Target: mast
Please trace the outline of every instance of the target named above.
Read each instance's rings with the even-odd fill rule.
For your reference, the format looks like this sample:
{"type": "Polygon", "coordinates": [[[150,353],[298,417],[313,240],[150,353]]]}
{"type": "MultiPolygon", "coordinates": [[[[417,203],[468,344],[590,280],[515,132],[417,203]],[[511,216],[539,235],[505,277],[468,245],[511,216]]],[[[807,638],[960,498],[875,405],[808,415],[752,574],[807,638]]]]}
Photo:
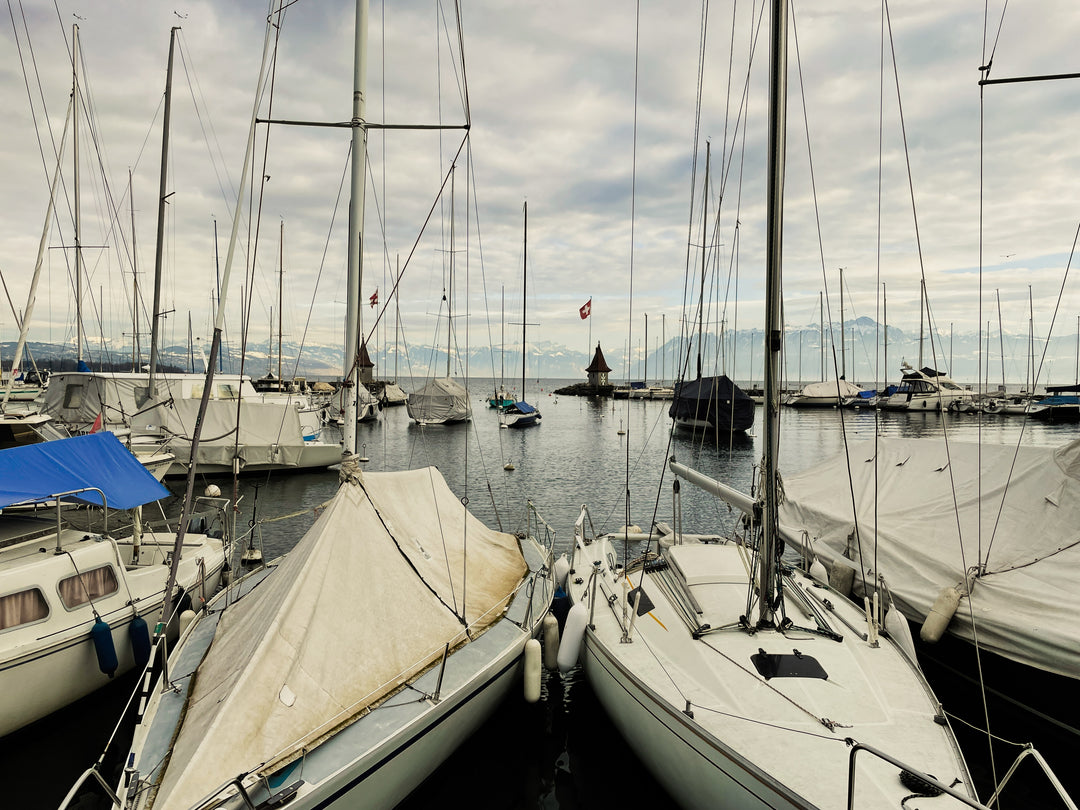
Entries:
{"type": "Polygon", "coordinates": [[[171,31],[163,116],[163,127],[160,171],[154,283],[148,392],[151,397],[156,395],[155,382],[158,354],[160,310],[160,299],[165,219],[168,147],[171,111],[171,93],[175,39],[178,27],[173,27],[171,31]]]}
{"type": "Polygon", "coordinates": [[[920,278],[920,323],[919,346],[919,354],[918,367],[920,371],[924,366],[923,356],[924,338],[924,324],[925,290],[925,281],[920,278]]]}
{"type": "Polygon", "coordinates": [[[647,313],[644,313],[644,337],[643,374],[643,382],[647,388],[648,387],[647,366],[648,342],[647,313]]]}
{"type": "Polygon", "coordinates": [[[132,172],[129,168],[129,203],[131,218],[132,248],[133,294],[133,332],[132,355],[132,371],[136,373],[139,369],[139,362],[141,355],[139,340],[138,305],[139,297],[139,291],[137,275],[137,260],[135,220],[133,194],[132,172]]]}
{"type": "Polygon", "coordinates": [[[278,361],[277,390],[282,391],[282,336],[283,274],[284,270],[283,265],[284,224],[282,219],[280,223],[279,252],[279,276],[278,319],[278,345],[277,349],[278,361]]]}
{"type": "Polygon", "coordinates": [[[770,51],[769,135],[767,209],[766,313],[765,322],[766,333],[764,455],[762,474],[765,501],[763,543],[759,559],[758,579],[760,586],[758,605],[758,627],[774,627],[774,605],[778,582],[776,567],[778,487],[777,469],[779,430],[779,383],[780,355],[782,346],[780,311],[781,289],[784,173],[786,144],[787,46],[787,0],[773,0],[770,51]]]}
{"type": "Polygon", "coordinates": [[[523,203],[524,221],[523,254],[522,321],[522,379],[521,402],[526,401],[525,395],[526,377],[526,325],[527,319],[526,315],[527,301],[527,200],[523,203]]]}
{"type": "Polygon", "coordinates": [[[703,329],[704,299],[706,268],[707,210],[711,152],[711,142],[707,140],[706,145],[707,150],[704,182],[703,199],[702,240],[702,263],[699,302],[699,314],[697,356],[697,380],[702,378],[702,351],[703,329]]]}
{"type": "Polygon", "coordinates": [[[843,304],[844,300],[843,267],[839,268],[840,282],[839,298],[840,304],[840,321],[841,343],[841,379],[846,378],[846,354],[845,350],[846,344],[845,332],[844,309],[843,304]]]}
{"type": "Polygon", "coordinates": [[[823,292],[819,292],[819,342],[820,368],[821,380],[825,380],[825,351],[823,294],[823,292]]]}
{"type": "Polygon", "coordinates": [[[73,176],[74,188],[75,273],[76,339],[76,360],[80,367],[83,362],[83,328],[81,302],[82,298],[82,255],[81,232],[80,179],[78,133],[78,101],[80,93],[78,79],[78,27],[76,23],[73,27],[73,48],[72,52],[73,84],[72,96],[73,148],[74,172],[73,176]]]}
{"type": "Polygon", "coordinates": [[[1003,344],[1003,337],[1000,300],[1000,290],[996,289],[999,330],[999,349],[1001,357],[1002,379],[1002,393],[1006,393],[1005,366],[1003,344]]]}
{"type": "Polygon", "coordinates": [[[447,297],[447,344],[446,348],[447,358],[447,370],[446,375],[449,380],[451,373],[451,351],[452,329],[452,301],[454,293],[455,245],[455,230],[454,211],[456,164],[451,167],[450,229],[450,248],[449,271],[449,281],[447,297]]]}
{"type": "Polygon", "coordinates": [[[367,150],[367,129],[365,119],[366,55],[365,49],[368,23],[368,0],[356,0],[354,45],[353,105],[352,109],[351,186],[349,217],[350,224],[348,265],[345,364],[346,386],[343,449],[346,454],[356,454],[357,387],[359,383],[358,355],[359,341],[359,298],[363,271],[362,262],[362,234],[364,215],[364,172],[367,150]]]}

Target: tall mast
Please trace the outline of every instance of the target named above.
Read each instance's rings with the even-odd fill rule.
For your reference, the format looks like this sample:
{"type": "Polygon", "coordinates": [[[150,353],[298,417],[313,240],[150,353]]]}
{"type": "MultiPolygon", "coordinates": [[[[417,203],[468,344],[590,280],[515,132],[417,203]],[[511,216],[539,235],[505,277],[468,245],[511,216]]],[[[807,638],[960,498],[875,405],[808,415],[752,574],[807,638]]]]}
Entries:
{"type": "Polygon", "coordinates": [[[707,151],[703,195],[702,244],[702,265],[699,298],[699,315],[697,353],[697,379],[702,378],[702,350],[705,282],[706,270],[706,247],[708,236],[708,224],[707,207],[709,187],[709,179],[711,155],[711,142],[707,141],[706,146],[707,151]]]}
{"type": "Polygon", "coordinates": [[[920,323],[919,346],[919,355],[918,368],[921,370],[924,366],[923,350],[924,342],[924,326],[925,288],[925,281],[920,278],[920,323]]]}
{"type": "Polygon", "coordinates": [[[345,365],[346,391],[343,443],[345,453],[355,454],[356,448],[356,416],[359,379],[358,366],[359,331],[359,300],[362,278],[362,233],[364,217],[364,172],[367,150],[367,129],[365,120],[366,48],[368,21],[368,0],[356,0],[354,43],[353,105],[352,110],[351,185],[349,216],[350,223],[347,292],[345,365]]]}
{"type": "Polygon", "coordinates": [[[136,238],[133,192],[132,173],[129,168],[129,203],[131,218],[133,287],[133,332],[132,355],[132,371],[136,373],[139,369],[139,361],[141,357],[138,316],[139,289],[137,275],[137,261],[136,238]]]}
{"type": "Polygon", "coordinates": [[[841,343],[841,378],[846,378],[846,354],[845,349],[846,343],[845,332],[844,309],[843,304],[844,300],[843,267],[839,268],[840,282],[839,298],[840,304],[840,321],[841,343]]]}
{"type": "Polygon", "coordinates": [[[764,456],[762,475],[765,503],[763,545],[759,558],[759,573],[758,626],[774,626],[774,596],[778,586],[776,572],[778,485],[777,469],[779,430],[779,385],[780,355],[782,346],[780,313],[781,291],[784,174],[786,146],[787,46],[787,0],[772,0],[772,15],[769,112],[769,123],[766,292],[766,332],[764,456]]]}
{"type": "Polygon", "coordinates": [[[163,127],[159,187],[158,215],[156,244],[151,337],[149,382],[148,386],[150,397],[156,396],[155,379],[157,371],[160,311],[160,299],[163,253],[167,174],[168,142],[171,112],[171,93],[174,49],[177,27],[172,27],[171,32],[163,115],[163,127]]]}
{"type": "Polygon", "coordinates": [[[525,401],[526,369],[526,325],[527,319],[526,315],[527,293],[527,201],[523,203],[524,219],[523,255],[522,318],[522,380],[521,401],[525,401]]]}
{"type": "Polygon", "coordinates": [[[73,45],[72,56],[73,78],[72,104],[74,172],[73,176],[74,186],[75,273],[76,337],[76,360],[81,366],[83,359],[83,328],[81,302],[82,298],[82,256],[81,233],[80,178],[78,132],[78,101],[80,93],[78,79],[78,24],[73,26],[73,45]]]}
{"type": "Polygon", "coordinates": [[[454,294],[455,246],[455,219],[454,214],[455,190],[456,164],[451,167],[450,223],[450,246],[449,269],[449,282],[447,296],[447,318],[448,322],[447,331],[447,378],[451,377],[451,352],[452,330],[452,302],[454,294]]]}
{"type": "Polygon", "coordinates": [[[277,349],[278,359],[278,366],[277,385],[278,391],[282,391],[282,329],[283,281],[283,256],[284,224],[282,219],[280,226],[279,249],[279,277],[278,320],[278,345],[277,349]]]}

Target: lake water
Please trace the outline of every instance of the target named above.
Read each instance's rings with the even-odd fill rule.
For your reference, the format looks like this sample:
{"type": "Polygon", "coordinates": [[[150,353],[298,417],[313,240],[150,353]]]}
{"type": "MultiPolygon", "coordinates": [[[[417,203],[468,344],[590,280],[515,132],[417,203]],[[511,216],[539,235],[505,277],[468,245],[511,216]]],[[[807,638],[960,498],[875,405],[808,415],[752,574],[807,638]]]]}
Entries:
{"type": "MultiPolygon", "coordinates": [[[[475,387],[474,419],[467,425],[420,428],[410,423],[403,407],[384,409],[378,422],[359,426],[358,442],[368,470],[394,470],[434,464],[480,519],[511,532],[523,526],[527,498],[557,533],[557,551],[570,550],[574,522],[585,503],[597,531],[612,531],[629,522],[646,527],[654,520],[672,522],[672,486],[663,462],[671,456],[711,476],[747,491],[753,485],[761,451],[761,407],[754,431],[730,445],[712,446],[682,435],[669,436],[666,401],[590,399],[551,395],[552,390],[573,381],[549,380],[538,383],[528,399],[540,408],[544,421],[537,430],[499,430],[498,416],[483,403],[488,387],[475,387]],[[511,460],[515,470],[502,469],[511,460]]],[[[546,676],[541,702],[528,706],[517,694],[402,807],[412,810],[451,803],[479,810],[521,808],[599,808],[620,806],[633,799],[658,808],[672,805],[618,736],[578,672],[546,676]]],[[[0,741],[0,769],[10,777],[0,789],[0,805],[7,807],[56,807],[73,780],[99,755],[130,685],[130,677],[79,704],[0,741]]],[[[1058,446],[1080,435],[1076,426],[1035,424],[1016,418],[887,413],[841,411],[785,409],[781,415],[781,471],[795,473],[839,451],[845,440],[871,439],[876,431],[889,436],[940,436],[947,426],[951,440],[1013,443],[1022,433],[1025,444],[1058,446]]],[[[246,477],[239,482],[238,531],[252,530],[269,560],[291,549],[314,519],[315,509],[332,497],[337,487],[336,473],[322,472],[246,477]]],[[[686,532],[715,532],[734,520],[726,506],[686,485],[681,503],[686,532]]],[[[949,694],[963,692],[952,683],[932,682],[949,709],[949,694]]]]}

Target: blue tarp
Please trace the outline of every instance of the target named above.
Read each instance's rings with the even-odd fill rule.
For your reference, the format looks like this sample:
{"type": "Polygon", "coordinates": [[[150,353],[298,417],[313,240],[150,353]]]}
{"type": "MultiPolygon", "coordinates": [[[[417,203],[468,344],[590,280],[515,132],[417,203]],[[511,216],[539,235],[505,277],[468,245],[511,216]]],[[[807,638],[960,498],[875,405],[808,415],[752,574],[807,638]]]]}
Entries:
{"type": "MultiPolygon", "coordinates": [[[[19,503],[46,501],[56,494],[93,486],[104,491],[108,507],[128,509],[157,500],[170,494],[111,432],[96,433],[0,450],[0,508],[19,503]]],[[[65,500],[101,505],[101,495],[96,492],[86,492],[65,500]]]]}
{"type": "Polygon", "coordinates": [[[535,413],[537,409],[523,401],[514,403],[513,407],[518,413],[527,414],[535,413]]]}

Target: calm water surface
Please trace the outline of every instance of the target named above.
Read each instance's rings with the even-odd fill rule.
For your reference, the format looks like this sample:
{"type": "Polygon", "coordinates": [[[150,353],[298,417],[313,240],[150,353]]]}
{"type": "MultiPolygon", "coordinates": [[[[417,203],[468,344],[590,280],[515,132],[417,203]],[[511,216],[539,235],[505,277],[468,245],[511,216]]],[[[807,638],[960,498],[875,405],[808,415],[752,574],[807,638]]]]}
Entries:
{"type": "MultiPolygon", "coordinates": [[[[523,526],[527,498],[557,533],[557,550],[569,551],[578,510],[586,503],[597,531],[613,531],[629,521],[646,528],[653,520],[672,522],[672,485],[663,463],[669,456],[746,491],[754,484],[761,451],[761,407],[754,431],[730,444],[705,444],[684,436],[669,437],[665,402],[594,400],[549,394],[565,381],[544,381],[539,395],[528,398],[544,413],[539,429],[500,431],[497,415],[476,395],[473,421],[467,425],[420,428],[410,423],[403,407],[386,409],[377,423],[360,426],[358,442],[368,470],[395,470],[435,464],[480,519],[511,532],[523,526]],[[516,466],[511,473],[502,468],[508,460],[516,466]]],[[[445,804],[448,796],[455,796],[454,804],[477,809],[615,807],[634,799],[659,808],[672,805],[617,735],[579,672],[565,677],[546,674],[542,701],[530,706],[516,696],[403,806],[411,810],[445,804]],[[482,786],[462,794],[462,776],[475,785],[480,773],[482,786]]],[[[1080,435],[1076,426],[1032,424],[1000,417],[953,416],[845,411],[827,410],[783,410],[781,417],[781,470],[793,474],[839,451],[844,442],[882,436],[939,437],[946,426],[953,441],[1017,442],[1046,446],[1058,446],[1080,435]]],[[[123,702],[129,680],[0,742],[0,762],[5,773],[29,775],[19,787],[0,792],[0,805],[14,807],[55,807],[77,775],[97,757],[123,702]]],[[[267,560],[290,550],[314,520],[315,510],[332,497],[338,485],[335,472],[310,472],[292,475],[245,477],[239,482],[238,532],[248,531],[261,542],[267,560]]],[[[733,520],[726,507],[689,486],[682,487],[683,522],[687,532],[715,532],[733,520]]]]}

